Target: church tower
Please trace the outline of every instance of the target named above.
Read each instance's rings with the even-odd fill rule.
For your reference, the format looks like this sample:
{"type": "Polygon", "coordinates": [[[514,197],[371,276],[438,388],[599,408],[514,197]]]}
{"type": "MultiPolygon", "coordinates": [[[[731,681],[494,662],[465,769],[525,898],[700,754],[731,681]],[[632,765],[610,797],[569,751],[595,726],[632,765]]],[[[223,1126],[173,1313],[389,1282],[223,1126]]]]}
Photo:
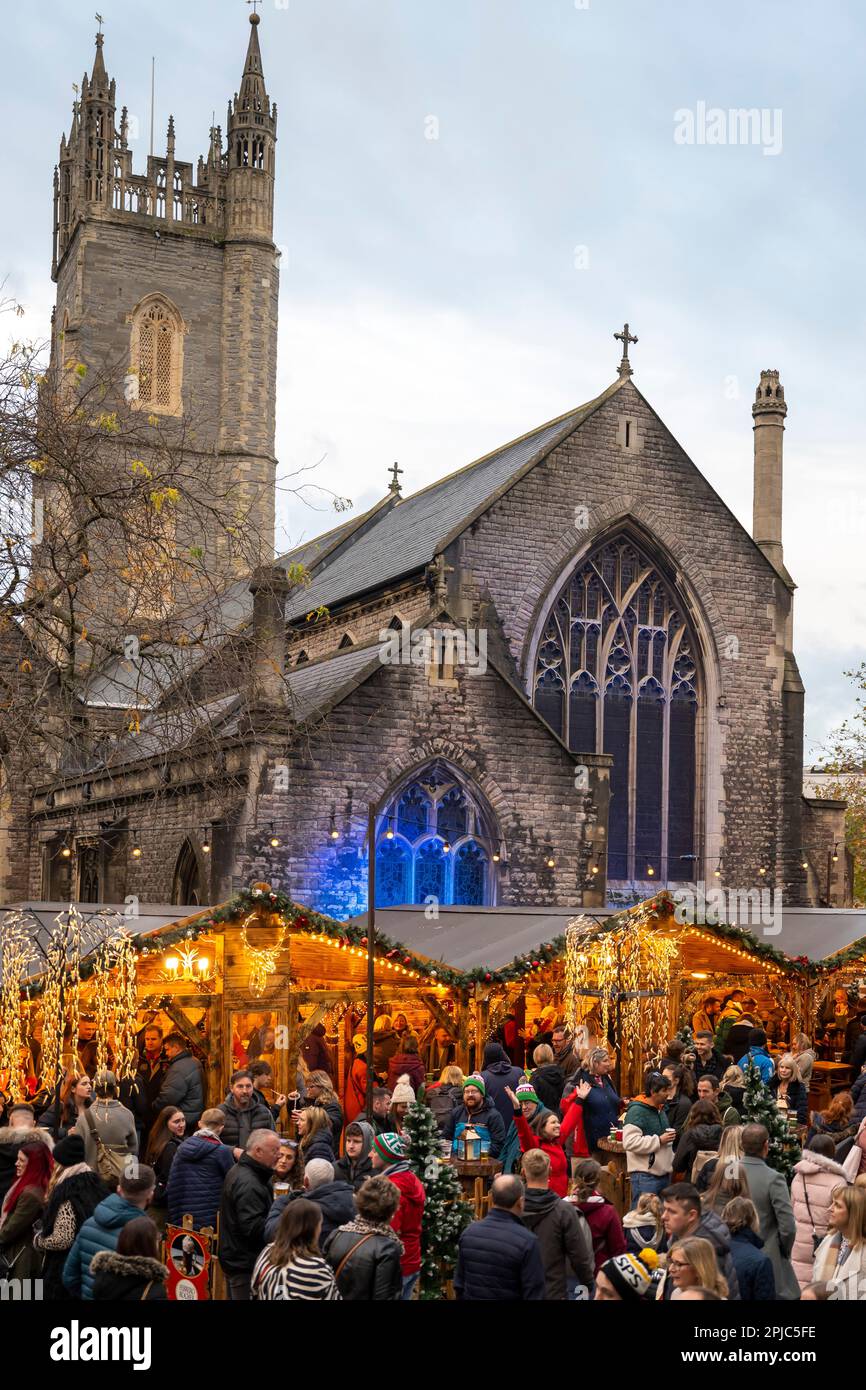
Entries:
{"type": "MultiPolygon", "coordinates": [[[[123,106],[118,119],[115,82],[106,70],[103,33],[98,33],[92,72],[83,78],[68,135],[62,136],[55,178],[52,276],[58,286],[54,319],[54,362],[78,362],[120,381],[124,394],[150,419],[157,417],[163,437],[182,439],[185,456],[194,455],[195,475],[223,501],[231,498],[233,530],[244,535],[247,548],[236,555],[225,533],[195,533],[206,523],[178,519],[178,545],[203,550],[212,573],[228,576],[273,559],[276,462],[274,452],[279,258],[273,240],[277,111],[266,90],[259,38],[260,15],[253,13],[239,90],[229,104],[226,147],[220,127],[210,127],[206,153],[193,163],[180,157],[174,119],[169,119],[164,152],[149,154],[137,173],[133,162],[140,133],[123,106]]],[[[175,592],[172,607],[183,606],[184,595],[175,592]]]]}
{"type": "Polygon", "coordinates": [[[247,505],[269,501],[270,554],[261,557],[268,561],[273,557],[274,453],[278,282],[277,256],[273,240],[273,223],[277,110],[270,102],[265,84],[258,32],[259,14],[250,13],[251,32],[240,88],[227,110],[226,203],[221,340],[220,451],[240,480],[247,505]]]}

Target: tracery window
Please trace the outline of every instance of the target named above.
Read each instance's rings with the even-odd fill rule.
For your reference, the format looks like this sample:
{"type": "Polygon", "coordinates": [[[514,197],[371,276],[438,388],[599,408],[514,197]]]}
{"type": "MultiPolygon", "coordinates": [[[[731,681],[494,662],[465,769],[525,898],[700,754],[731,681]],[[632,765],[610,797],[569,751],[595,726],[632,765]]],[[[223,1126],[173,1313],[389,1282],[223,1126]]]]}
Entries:
{"type": "Polygon", "coordinates": [[[494,831],[476,798],[444,764],[434,763],[395,796],[380,817],[376,854],[376,904],[380,907],[423,903],[432,896],[442,904],[484,905],[494,901],[494,831]]]}
{"type": "Polygon", "coordinates": [[[182,846],[177,861],[175,869],[172,894],[172,904],[199,906],[203,900],[203,888],[199,860],[191,843],[187,838],[182,846]]]}
{"type": "Polygon", "coordinates": [[[611,881],[692,879],[695,835],[698,717],[702,688],[698,646],[681,602],[668,578],[635,541],[624,535],[607,542],[580,563],[556,597],[544,625],[533,668],[533,700],[539,713],[574,752],[605,752],[613,755],[608,844],[608,877],[611,881]]]}
{"type": "Polygon", "coordinates": [[[166,300],[157,296],[151,296],[139,305],[133,316],[131,353],[132,373],[137,381],[137,402],[140,407],[160,413],[180,414],[182,409],[183,325],[178,313],[166,300]]]}

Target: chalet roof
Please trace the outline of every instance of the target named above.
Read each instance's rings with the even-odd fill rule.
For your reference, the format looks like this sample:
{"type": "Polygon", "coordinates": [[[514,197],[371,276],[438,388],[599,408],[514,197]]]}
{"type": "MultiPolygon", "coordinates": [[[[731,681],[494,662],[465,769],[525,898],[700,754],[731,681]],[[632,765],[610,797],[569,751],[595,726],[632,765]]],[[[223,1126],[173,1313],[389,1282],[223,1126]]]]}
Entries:
{"type": "MultiPolygon", "coordinates": [[[[440,907],[438,918],[431,921],[423,907],[406,906],[376,910],[376,929],[420,955],[444,962],[455,969],[468,971],[482,966],[494,970],[504,967],[516,957],[535,950],[538,946],[564,934],[569,923],[581,915],[600,922],[612,915],[608,909],[518,906],[514,907],[440,907]]],[[[349,920],[360,927],[366,924],[366,913],[349,920]]]]}

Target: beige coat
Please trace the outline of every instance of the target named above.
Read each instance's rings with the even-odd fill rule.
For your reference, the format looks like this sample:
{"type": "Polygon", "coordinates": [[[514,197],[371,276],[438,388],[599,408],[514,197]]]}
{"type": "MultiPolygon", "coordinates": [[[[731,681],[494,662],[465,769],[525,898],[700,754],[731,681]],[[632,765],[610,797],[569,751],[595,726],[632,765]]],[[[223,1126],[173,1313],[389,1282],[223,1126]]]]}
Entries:
{"type": "Polygon", "coordinates": [[[840,1184],[845,1184],[845,1173],[840,1163],[808,1150],[796,1165],[791,1188],[791,1197],[796,1223],[796,1233],[790,1258],[801,1289],[811,1283],[815,1254],[812,1237],[813,1231],[822,1238],[827,1235],[832,1194],[840,1184]]]}
{"type": "Polygon", "coordinates": [[[851,1249],[842,1265],[837,1267],[837,1260],[840,1243],[840,1236],[835,1233],[826,1236],[815,1255],[813,1270],[813,1282],[826,1282],[829,1286],[829,1297],[834,1300],[866,1301],[866,1242],[851,1249]]]}

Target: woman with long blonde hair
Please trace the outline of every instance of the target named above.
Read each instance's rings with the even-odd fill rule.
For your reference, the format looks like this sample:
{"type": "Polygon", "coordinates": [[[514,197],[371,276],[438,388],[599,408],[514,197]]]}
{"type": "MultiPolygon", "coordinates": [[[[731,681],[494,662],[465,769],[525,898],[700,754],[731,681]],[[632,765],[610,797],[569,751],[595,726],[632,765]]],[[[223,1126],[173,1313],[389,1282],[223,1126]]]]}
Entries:
{"type": "Polygon", "coordinates": [[[331,1123],[326,1111],[321,1106],[311,1105],[297,1112],[296,1123],[300,1144],[300,1151],[305,1164],[310,1162],[313,1158],[321,1158],[333,1164],[335,1160],[335,1154],[331,1123]]]}
{"type": "Polygon", "coordinates": [[[703,1210],[712,1210],[719,1214],[728,1201],[736,1197],[750,1197],[748,1182],[740,1161],[743,1156],[741,1125],[730,1125],[723,1129],[717,1157],[706,1164],[699,1175],[696,1186],[702,1191],[703,1210]]]}

